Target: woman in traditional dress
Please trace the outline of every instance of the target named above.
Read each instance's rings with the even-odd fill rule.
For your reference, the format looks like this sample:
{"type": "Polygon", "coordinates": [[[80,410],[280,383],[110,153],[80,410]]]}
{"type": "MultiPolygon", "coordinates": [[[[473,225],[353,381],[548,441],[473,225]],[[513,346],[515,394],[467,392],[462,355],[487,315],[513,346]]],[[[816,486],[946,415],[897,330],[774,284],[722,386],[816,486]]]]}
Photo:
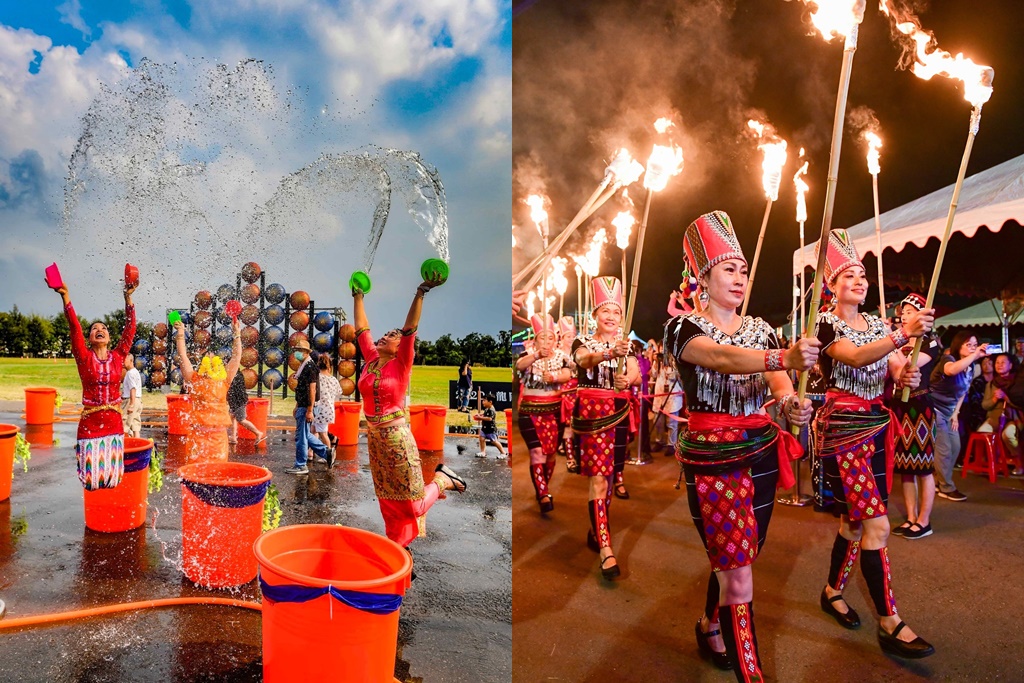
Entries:
{"type": "Polygon", "coordinates": [[[880,619],[877,637],[883,650],[903,657],[920,658],[935,653],[932,646],[914,633],[898,616],[886,543],[890,529],[887,514],[887,499],[892,476],[893,432],[900,428],[881,401],[887,373],[897,378],[897,393],[905,386],[915,389],[920,383],[920,371],[898,352],[912,338],[928,334],[934,321],[932,309],[917,311],[906,316],[902,329],[890,333],[882,319],[858,310],[869,290],[864,268],[845,231],[835,230],[830,234],[823,276],[835,297],[833,310],[817,316],[818,336],[822,346],[821,367],[827,386],[825,405],[818,411],[814,425],[817,451],[823,462],[826,486],[834,493],[834,513],[840,515],[840,527],[833,545],[828,579],[820,597],[821,608],[841,625],[851,629],[860,627],[859,615],[843,600],[843,592],[857,557],[880,619]]]}
{"type": "Polygon", "coordinates": [[[807,424],[811,415],[810,400],[798,401],[786,370],[808,370],[817,359],[817,340],[802,340],[783,352],[770,325],[758,317],[740,317],[735,310],[742,305],[748,283],[747,264],[727,214],[717,211],[701,216],[688,227],[683,241],[690,272],[699,286],[700,311],[677,316],[665,326],[665,360],[676,365],[690,413],[687,429],[680,434],[676,454],[684,468],[690,512],[711,563],[705,610],[694,628],[700,653],[723,669],[732,669],[739,681],[763,681],[754,627],[752,565],[764,543],[773,508],[777,481],[782,476],[784,486],[793,486],[790,461],[803,453],[794,437],[773,423],[763,408],[771,393],[791,424],[807,424]]]}
{"type": "Polygon", "coordinates": [[[572,377],[572,364],[567,355],[558,347],[554,321],[549,314],[543,313],[530,318],[535,338],[532,351],[524,352],[516,361],[515,368],[521,384],[521,399],[518,411],[518,424],[519,430],[529,450],[531,476],[541,513],[547,513],[554,509],[553,498],[549,490],[549,482],[554,471],[560,432],[560,418],[562,406],[561,386],[572,377]]]}
{"type": "Polygon", "coordinates": [[[602,576],[609,580],[619,577],[621,572],[612,549],[609,515],[612,490],[611,483],[617,465],[624,463],[633,412],[628,388],[639,382],[639,372],[635,357],[630,356],[630,345],[620,330],[622,319],[622,289],[618,278],[603,276],[592,279],[595,305],[590,315],[598,321],[595,334],[577,336],[572,347],[572,358],[577,368],[577,402],[572,421],[580,474],[589,478],[589,509],[591,524],[587,541],[590,548],[599,553],[602,576]]]}
{"type": "MultiPolygon", "coordinates": [[[[930,517],[935,498],[936,486],[934,474],[935,454],[934,440],[935,432],[935,415],[929,389],[929,379],[943,352],[943,345],[932,334],[923,341],[917,364],[921,375],[920,385],[912,391],[908,401],[904,403],[900,392],[896,392],[889,403],[900,432],[895,441],[893,473],[901,475],[902,491],[908,518],[891,532],[913,541],[931,534],[930,517]]],[[[924,308],[927,300],[922,296],[913,292],[903,300],[898,308],[902,324],[906,324],[910,316],[924,308]]],[[[912,343],[900,349],[906,357],[912,352],[912,343]]]]}
{"type": "Polygon", "coordinates": [[[419,453],[404,409],[405,399],[412,373],[416,332],[425,294],[443,281],[432,279],[419,284],[402,329],[392,329],[374,343],[370,332],[361,290],[353,289],[353,307],[357,341],[366,364],[358,380],[368,431],[367,437],[371,472],[375,490],[384,521],[386,536],[405,548],[417,537],[425,534],[425,517],[428,510],[447,490],[466,491],[466,482],[444,464],[437,465],[432,483],[424,485],[419,453]]]}
{"type": "Polygon", "coordinates": [[[110,335],[106,325],[101,321],[96,321],[89,328],[88,347],[65,284],[54,289],[62,298],[69,327],[72,352],[82,384],[83,408],[78,426],[76,447],[78,478],[86,490],[118,487],[124,472],[124,433],[121,410],[121,374],[125,357],[129,354],[136,330],[135,311],[131,296],[137,286],[126,283],[124,288],[125,316],[126,321],[116,348],[110,349],[110,335]]]}
{"type": "Polygon", "coordinates": [[[174,323],[175,342],[184,386],[189,396],[187,448],[189,461],[198,462],[221,461],[229,459],[229,444],[227,428],[231,426],[231,416],[227,400],[228,391],[239,368],[242,349],[239,321],[235,319],[231,323],[233,339],[232,352],[226,367],[220,357],[210,350],[202,358],[198,369],[194,368],[187,352],[184,332],[185,328],[181,320],[174,323]]]}

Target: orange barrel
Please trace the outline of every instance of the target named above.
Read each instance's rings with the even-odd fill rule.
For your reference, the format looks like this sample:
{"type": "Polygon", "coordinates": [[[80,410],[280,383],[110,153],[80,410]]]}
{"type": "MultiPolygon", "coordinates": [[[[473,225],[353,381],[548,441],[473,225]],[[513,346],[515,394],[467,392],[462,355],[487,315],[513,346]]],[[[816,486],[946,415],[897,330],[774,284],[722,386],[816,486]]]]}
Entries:
{"type": "Polygon", "coordinates": [[[213,588],[234,587],[251,581],[257,575],[257,563],[252,551],[253,544],[261,534],[265,496],[272,476],[267,468],[241,463],[208,462],[185,465],[178,470],[182,483],[182,556],[184,574],[197,585],[213,588]]]}
{"type": "MultiPolygon", "coordinates": [[[[246,415],[247,419],[261,432],[266,434],[270,400],[267,398],[249,398],[246,408],[246,415]]],[[[239,424],[238,435],[238,439],[244,439],[255,440],[256,434],[239,424]]]]}
{"type": "Polygon", "coordinates": [[[25,389],[26,411],[26,425],[48,425],[54,422],[55,401],[57,390],[49,387],[34,387],[25,389]]]}
{"type": "Polygon", "coordinates": [[[254,551],[260,567],[260,583],[263,595],[263,673],[265,682],[328,680],[337,683],[392,683],[394,671],[401,601],[410,584],[411,558],[401,546],[382,536],[358,529],[332,525],[300,525],[283,527],[263,535],[255,542],[254,551]]]}
{"type": "Polygon", "coordinates": [[[447,407],[435,405],[413,405],[408,408],[411,427],[418,449],[424,451],[444,450],[444,436],[446,425],[447,407]]]}
{"type": "Polygon", "coordinates": [[[121,532],[137,528],[144,525],[146,519],[149,473],[149,465],[153,448],[153,440],[125,436],[124,455],[124,474],[120,483],[114,488],[83,490],[86,527],[95,531],[109,533],[121,532]]]}
{"type": "Polygon", "coordinates": [[[189,396],[186,394],[167,394],[168,424],[168,434],[175,435],[183,436],[188,434],[189,396]]]}
{"type": "Polygon", "coordinates": [[[19,430],[19,426],[8,424],[0,424],[0,502],[10,499],[13,474],[13,468],[16,440],[16,436],[19,430]]]}
{"type": "Polygon", "coordinates": [[[25,439],[30,444],[33,449],[49,449],[53,447],[54,433],[54,429],[51,423],[46,425],[32,425],[26,426],[25,435],[25,439]]]}
{"type": "Polygon", "coordinates": [[[328,429],[329,433],[334,434],[338,439],[338,445],[350,446],[358,444],[360,413],[362,405],[360,401],[340,401],[334,403],[335,411],[335,422],[329,425],[328,429]]]}
{"type": "Polygon", "coordinates": [[[513,412],[512,409],[505,409],[504,412],[506,420],[506,428],[510,436],[511,433],[512,421],[512,416],[513,412]]]}

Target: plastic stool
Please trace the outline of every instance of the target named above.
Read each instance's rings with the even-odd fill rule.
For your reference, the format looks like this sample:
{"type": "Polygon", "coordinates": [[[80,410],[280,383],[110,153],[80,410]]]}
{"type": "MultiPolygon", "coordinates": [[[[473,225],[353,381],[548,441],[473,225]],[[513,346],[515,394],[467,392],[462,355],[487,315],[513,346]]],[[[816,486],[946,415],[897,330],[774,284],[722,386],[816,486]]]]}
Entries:
{"type": "Polygon", "coordinates": [[[1001,442],[1001,435],[996,433],[982,433],[974,432],[969,437],[961,475],[964,479],[968,473],[987,475],[991,483],[995,483],[998,475],[1008,476],[1009,474],[1002,451],[1001,442]]]}

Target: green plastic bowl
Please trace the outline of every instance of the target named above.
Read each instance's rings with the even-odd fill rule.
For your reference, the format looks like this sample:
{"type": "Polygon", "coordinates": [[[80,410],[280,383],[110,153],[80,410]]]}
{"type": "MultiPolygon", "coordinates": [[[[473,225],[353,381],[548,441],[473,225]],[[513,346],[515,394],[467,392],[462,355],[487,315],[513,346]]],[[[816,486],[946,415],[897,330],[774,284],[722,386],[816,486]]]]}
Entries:
{"type": "Polygon", "coordinates": [[[439,277],[442,284],[448,279],[450,271],[449,266],[445,261],[437,258],[429,258],[422,263],[420,272],[424,282],[439,277]]]}
{"type": "Polygon", "coordinates": [[[174,324],[181,321],[181,314],[177,311],[171,311],[168,316],[169,323],[173,327],[174,324]]]}
{"type": "Polygon", "coordinates": [[[360,291],[364,293],[369,293],[371,289],[371,281],[369,275],[363,271],[359,270],[352,273],[350,277],[349,284],[350,289],[360,291]]]}

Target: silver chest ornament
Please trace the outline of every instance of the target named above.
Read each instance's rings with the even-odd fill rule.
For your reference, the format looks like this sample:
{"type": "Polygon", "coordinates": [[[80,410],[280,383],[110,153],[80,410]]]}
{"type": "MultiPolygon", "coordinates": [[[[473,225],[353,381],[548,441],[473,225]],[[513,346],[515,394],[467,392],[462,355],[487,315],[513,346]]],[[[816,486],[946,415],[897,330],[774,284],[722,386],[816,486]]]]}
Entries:
{"type": "MultiPolygon", "coordinates": [[[[871,364],[860,368],[851,367],[837,360],[833,360],[832,373],[832,382],[836,388],[867,400],[874,399],[883,393],[888,367],[888,355],[871,364]]],[[[856,330],[833,313],[827,312],[819,315],[819,325],[831,325],[836,333],[836,338],[846,338],[859,347],[883,338],[889,334],[882,319],[868,314],[863,314],[869,328],[865,331],[856,330]]]]}

